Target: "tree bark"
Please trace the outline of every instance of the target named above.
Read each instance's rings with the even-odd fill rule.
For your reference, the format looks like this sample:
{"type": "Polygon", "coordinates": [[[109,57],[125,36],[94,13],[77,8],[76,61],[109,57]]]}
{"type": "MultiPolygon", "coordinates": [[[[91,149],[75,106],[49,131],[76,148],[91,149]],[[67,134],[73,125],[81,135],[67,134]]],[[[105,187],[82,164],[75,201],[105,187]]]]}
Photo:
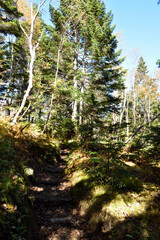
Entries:
{"type": "MultiPolygon", "coordinates": [[[[78,85],[77,76],[76,76],[78,65],[77,67],[78,63],[78,51],[79,50],[75,49],[74,58],[74,75],[73,84],[75,92],[75,98],[72,103],[72,121],[76,123],[77,119],[77,114],[78,108],[77,110],[78,106],[77,101],[76,99],[77,95],[76,91],[77,93],[78,85]]],[[[75,46],[77,49],[78,37],[78,31],[76,27],[75,32],[75,46]]]]}
{"type": "Polygon", "coordinates": [[[129,110],[129,98],[127,102],[126,115],[126,121],[127,127],[126,128],[127,134],[127,138],[129,135],[129,123],[128,125],[129,121],[129,112],[128,114],[129,110]]]}
{"type": "MultiPolygon", "coordinates": [[[[151,109],[150,111],[151,106],[150,93],[149,93],[148,106],[148,121],[149,123],[150,121],[150,117],[151,113],[150,115],[151,109]]],[[[150,122],[149,124],[150,127],[150,122]]]]}
{"type": "Polygon", "coordinates": [[[31,55],[30,69],[29,74],[29,84],[26,92],[24,96],[20,107],[14,118],[12,122],[12,124],[15,124],[16,123],[18,118],[22,111],[25,105],[27,99],[32,88],[33,80],[33,68],[35,57],[35,49],[33,49],[33,51],[31,55]]]}
{"type": "Polygon", "coordinates": [[[135,85],[135,78],[134,80],[133,93],[133,108],[134,122],[134,127],[136,124],[136,98],[135,85]]]}
{"type": "MultiPolygon", "coordinates": [[[[82,96],[80,101],[80,105],[79,114],[80,112],[79,121],[79,125],[82,125],[83,123],[83,101],[82,96]]],[[[82,83],[81,88],[81,93],[83,96],[84,92],[84,83],[82,83]]]]}
{"type": "Polygon", "coordinates": [[[10,72],[8,86],[6,93],[4,97],[6,99],[7,111],[7,116],[11,115],[10,114],[10,112],[9,107],[8,109],[10,103],[9,102],[10,85],[12,81],[13,77],[13,66],[14,54],[13,39],[13,35],[11,38],[11,63],[10,72]]]}
{"type": "MultiPolygon", "coordinates": [[[[123,117],[123,115],[125,110],[126,102],[126,94],[127,96],[126,91],[125,89],[125,94],[124,99],[123,106],[121,106],[122,110],[120,116],[120,125],[121,125],[123,117]]],[[[123,94],[122,97],[123,99],[123,94]]]]}
{"type": "Polygon", "coordinates": [[[80,102],[79,115],[80,113],[79,120],[79,125],[82,125],[83,121],[83,99],[84,89],[85,79],[86,81],[85,77],[85,73],[86,69],[85,71],[86,65],[86,42],[84,46],[83,61],[83,67],[82,71],[83,77],[81,85],[81,97],[80,102]]]}

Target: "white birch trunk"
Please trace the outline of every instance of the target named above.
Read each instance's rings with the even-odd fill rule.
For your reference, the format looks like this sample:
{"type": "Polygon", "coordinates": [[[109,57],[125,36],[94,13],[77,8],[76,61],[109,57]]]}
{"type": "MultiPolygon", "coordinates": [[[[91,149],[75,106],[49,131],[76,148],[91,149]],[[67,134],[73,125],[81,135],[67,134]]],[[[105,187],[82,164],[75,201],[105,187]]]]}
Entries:
{"type": "Polygon", "coordinates": [[[16,123],[18,119],[18,118],[22,111],[25,105],[27,99],[32,88],[33,82],[33,69],[35,58],[35,51],[37,47],[38,47],[43,34],[43,31],[42,33],[38,40],[37,44],[34,47],[33,44],[33,40],[34,26],[36,18],[37,17],[39,13],[41,13],[46,6],[46,5],[44,6],[47,0],[40,1],[39,5],[35,14],[34,15],[33,8],[33,0],[31,0],[31,20],[30,35],[27,34],[25,30],[21,24],[20,20],[19,22],[20,26],[23,32],[27,38],[28,39],[28,43],[30,55],[29,73],[29,83],[25,94],[24,94],[22,102],[20,107],[13,119],[12,124],[12,125],[16,123]]]}
{"type": "Polygon", "coordinates": [[[116,116],[114,112],[113,113],[113,123],[116,124],[116,116]]]}
{"type": "Polygon", "coordinates": [[[126,115],[126,122],[127,126],[126,130],[127,134],[127,138],[129,135],[129,123],[128,125],[129,121],[129,98],[127,102],[126,115]]]}
{"type": "Polygon", "coordinates": [[[149,127],[150,125],[150,117],[151,113],[150,115],[151,102],[150,97],[150,92],[149,94],[148,98],[149,96],[148,103],[148,117],[149,127]]]}
{"type": "Polygon", "coordinates": [[[29,82],[28,87],[24,96],[23,95],[23,99],[20,107],[14,118],[12,122],[12,124],[15,124],[16,123],[18,118],[22,111],[25,105],[27,99],[32,88],[33,80],[33,66],[35,58],[35,52],[33,52],[31,56],[30,68],[29,73],[29,82]]]}
{"type": "MultiPolygon", "coordinates": [[[[79,50],[75,49],[74,60],[74,77],[73,82],[74,90],[77,91],[78,85],[78,83],[76,75],[78,66],[77,67],[78,63],[78,51],[79,50]]],[[[72,103],[72,121],[75,122],[76,122],[77,118],[77,114],[78,108],[77,110],[78,106],[77,101],[76,99],[77,95],[75,92],[75,98],[73,102],[72,103]]],[[[75,44],[77,48],[78,38],[78,32],[76,28],[75,31],[75,44]]]]}
{"type": "MultiPolygon", "coordinates": [[[[127,94],[125,89],[125,94],[124,98],[123,107],[121,103],[121,107],[122,111],[121,109],[120,120],[120,125],[121,125],[123,117],[124,111],[125,111],[126,101],[126,96],[127,94]]],[[[122,97],[123,99],[123,95],[122,93],[122,97]]]]}
{"type": "Polygon", "coordinates": [[[136,124],[136,98],[135,85],[135,78],[134,80],[133,93],[133,111],[134,123],[134,127],[136,124]]]}

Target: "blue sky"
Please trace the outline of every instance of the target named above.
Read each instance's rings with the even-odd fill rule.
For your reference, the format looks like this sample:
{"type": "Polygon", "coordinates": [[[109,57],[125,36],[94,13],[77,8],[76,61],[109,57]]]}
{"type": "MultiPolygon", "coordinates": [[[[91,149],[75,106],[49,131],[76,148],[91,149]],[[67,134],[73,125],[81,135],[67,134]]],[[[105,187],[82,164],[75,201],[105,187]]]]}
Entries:
{"type": "Polygon", "coordinates": [[[157,5],[158,0],[105,0],[106,11],[112,10],[114,16],[113,21],[113,25],[116,24],[115,32],[121,32],[121,37],[120,46],[122,50],[122,55],[127,57],[123,65],[127,68],[132,68],[133,64],[133,54],[136,48],[136,55],[138,59],[142,55],[150,71],[157,69],[156,62],[160,57],[160,5],[157,5]]]}
{"type": "MultiPolygon", "coordinates": [[[[106,12],[111,10],[113,14],[113,24],[111,25],[116,25],[115,32],[119,32],[121,36],[120,45],[121,50],[122,48],[122,56],[126,56],[126,60],[124,62],[124,67],[128,69],[132,69],[133,61],[136,66],[135,60],[136,58],[138,62],[139,57],[142,56],[146,63],[151,73],[157,68],[156,62],[160,57],[160,5],[157,5],[158,0],[104,0],[106,8],[106,12]]],[[[49,18],[47,8],[43,15],[47,23],[49,23],[49,18]]],[[[58,6],[58,2],[56,0],[52,0],[52,4],[58,6]]]]}

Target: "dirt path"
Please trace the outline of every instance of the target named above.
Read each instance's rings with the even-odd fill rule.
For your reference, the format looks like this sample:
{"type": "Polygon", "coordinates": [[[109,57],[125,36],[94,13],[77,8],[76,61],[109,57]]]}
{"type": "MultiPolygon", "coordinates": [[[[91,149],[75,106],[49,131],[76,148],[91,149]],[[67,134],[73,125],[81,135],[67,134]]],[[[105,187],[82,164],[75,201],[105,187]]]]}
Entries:
{"type": "Polygon", "coordinates": [[[70,188],[70,184],[64,174],[65,164],[64,160],[66,156],[67,152],[63,151],[61,153],[61,160],[59,164],[49,164],[41,165],[35,169],[35,177],[36,179],[33,186],[31,188],[31,193],[33,205],[33,214],[34,218],[35,226],[30,238],[33,240],[90,240],[92,239],[87,230],[87,223],[85,219],[79,215],[78,211],[73,204],[72,199],[70,188]]]}

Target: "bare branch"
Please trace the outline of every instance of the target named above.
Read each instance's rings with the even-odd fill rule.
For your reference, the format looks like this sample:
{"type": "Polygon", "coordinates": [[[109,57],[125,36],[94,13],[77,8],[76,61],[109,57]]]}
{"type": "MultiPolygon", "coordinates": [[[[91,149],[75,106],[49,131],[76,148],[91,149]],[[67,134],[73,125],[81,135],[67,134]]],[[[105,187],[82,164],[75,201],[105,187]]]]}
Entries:
{"type": "Polygon", "coordinates": [[[44,32],[44,29],[41,34],[35,47],[35,50],[39,45],[41,40],[44,32]]]}
{"type": "Polygon", "coordinates": [[[29,38],[29,37],[22,25],[20,21],[20,18],[19,21],[20,27],[27,38],[28,40],[29,38]]]}
{"type": "Polygon", "coordinates": [[[27,108],[19,119],[19,122],[21,120],[29,109],[31,105],[31,102],[29,102],[29,104],[27,108]]]}
{"type": "Polygon", "coordinates": [[[38,14],[41,13],[52,0],[48,1],[46,4],[45,3],[46,2],[46,0],[44,0],[41,2],[41,0],[40,0],[40,2],[35,15],[34,14],[33,23],[35,20],[38,14]],[[45,5],[44,4],[45,4],[45,5]],[[43,7],[42,6],[43,6],[43,7]],[[42,8],[41,8],[42,7],[42,8]]]}
{"type": "Polygon", "coordinates": [[[41,6],[43,6],[43,8],[41,8],[39,12],[41,13],[51,1],[47,2],[44,6],[42,5],[46,2],[44,0],[41,6]]]}
{"type": "Polygon", "coordinates": [[[151,123],[160,116],[160,113],[156,115],[152,120],[147,122],[146,124],[139,126],[136,130],[129,138],[124,144],[124,145],[128,143],[141,129],[146,126],[150,124],[151,123]]]}
{"type": "Polygon", "coordinates": [[[0,86],[5,86],[6,84],[7,83],[1,82],[0,81],[0,86]]]}

